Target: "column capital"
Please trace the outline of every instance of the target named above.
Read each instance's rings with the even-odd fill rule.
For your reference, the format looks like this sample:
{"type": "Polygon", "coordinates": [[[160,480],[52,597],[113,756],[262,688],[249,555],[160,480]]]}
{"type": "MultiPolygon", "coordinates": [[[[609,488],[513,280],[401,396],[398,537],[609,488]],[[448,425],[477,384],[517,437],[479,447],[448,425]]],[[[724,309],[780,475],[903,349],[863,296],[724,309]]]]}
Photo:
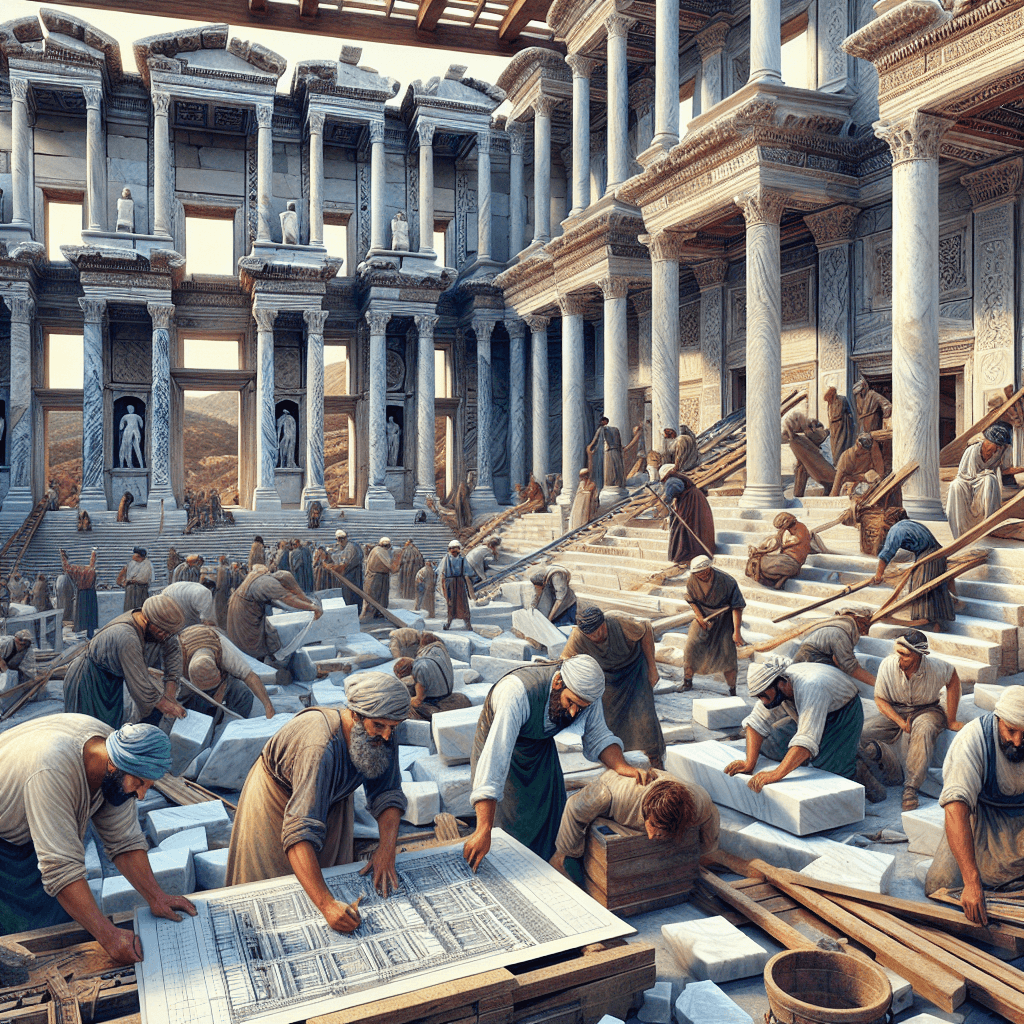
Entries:
{"type": "Polygon", "coordinates": [[[472,327],[475,335],[478,342],[483,341],[490,341],[496,321],[490,319],[474,318],[472,321],[472,327]]]}
{"type": "Polygon", "coordinates": [[[167,116],[169,112],[170,94],[163,91],[153,91],[151,94],[151,99],[155,116],[167,116]]]}
{"type": "Polygon", "coordinates": [[[322,334],[327,319],[330,311],[322,309],[307,309],[303,311],[303,318],[310,334],[322,334]]]}
{"type": "Polygon", "coordinates": [[[636,24],[635,20],[616,14],[605,19],[604,24],[609,38],[627,38],[629,29],[636,24]]]}
{"type": "Polygon", "coordinates": [[[535,333],[542,332],[546,332],[548,326],[551,318],[546,316],[534,315],[527,315],[522,318],[523,322],[535,333]]]}
{"type": "Polygon", "coordinates": [[[85,322],[96,324],[101,323],[106,310],[107,300],[102,298],[84,297],[77,300],[84,313],[85,322]]]}
{"type": "Polygon", "coordinates": [[[386,329],[392,315],[389,311],[375,310],[366,310],[365,317],[371,336],[376,335],[378,336],[386,334],[386,329]]]}
{"type": "Polygon", "coordinates": [[[861,211],[858,207],[847,205],[839,205],[804,215],[804,221],[810,231],[819,250],[833,245],[852,241],[856,221],[861,211]]]}
{"type": "Polygon", "coordinates": [[[650,289],[642,291],[638,291],[632,294],[630,300],[637,316],[644,316],[650,313],[652,308],[652,298],[650,289]]]}
{"type": "Polygon", "coordinates": [[[1020,189],[1024,162],[1021,157],[1015,157],[997,164],[963,175],[959,180],[970,195],[972,207],[976,209],[995,203],[1016,198],[1020,189]]]}
{"type": "Polygon", "coordinates": [[[527,136],[526,126],[522,122],[516,121],[511,121],[506,124],[506,133],[509,137],[511,154],[516,155],[524,155],[527,136]]]}
{"type": "Polygon", "coordinates": [[[476,133],[476,146],[478,153],[485,153],[489,154],[491,150],[491,131],[488,129],[476,133]]]}
{"type": "Polygon", "coordinates": [[[654,235],[644,234],[638,235],[638,240],[649,249],[653,261],[679,261],[685,254],[683,247],[684,241],[692,236],[669,231],[663,231],[654,235]]]}
{"type": "Polygon", "coordinates": [[[368,128],[371,144],[379,144],[384,142],[385,138],[385,126],[383,120],[371,120],[368,124],[368,128]]]}
{"type": "Polygon", "coordinates": [[[748,227],[757,224],[769,224],[778,225],[784,212],[786,204],[786,196],[781,192],[759,186],[750,191],[734,197],[734,203],[741,208],[748,227]]]}
{"type": "Polygon", "coordinates": [[[725,280],[728,269],[728,259],[715,259],[693,265],[691,268],[701,291],[722,285],[725,280]]]}
{"type": "Polygon", "coordinates": [[[84,86],[82,90],[87,109],[92,110],[99,110],[101,106],[103,91],[100,86],[84,86]]]}
{"type": "Polygon", "coordinates": [[[419,147],[425,147],[432,146],[433,139],[437,126],[431,123],[421,121],[417,123],[416,131],[419,147]]]}
{"type": "Polygon", "coordinates": [[[322,135],[324,129],[326,116],[324,112],[320,111],[310,111],[308,114],[308,128],[310,135],[317,134],[322,135]]]}
{"type": "Polygon", "coordinates": [[[541,94],[537,98],[534,103],[535,116],[542,117],[551,117],[559,102],[557,98],[541,94]]]}
{"type": "Polygon", "coordinates": [[[525,337],[526,325],[521,319],[516,318],[504,321],[506,329],[510,339],[517,339],[521,340],[525,337]]]}
{"type": "Polygon", "coordinates": [[[416,326],[418,334],[421,339],[427,337],[433,338],[434,333],[439,316],[431,314],[420,314],[413,317],[416,326]]]}
{"type": "Polygon", "coordinates": [[[893,122],[877,121],[873,125],[875,135],[889,144],[894,164],[916,160],[938,160],[941,141],[945,133],[955,122],[951,120],[916,111],[903,118],[893,122]]]}
{"type": "Polygon", "coordinates": [[[589,80],[593,72],[597,67],[599,62],[595,59],[586,57],[578,53],[573,53],[568,55],[564,58],[567,65],[571,68],[574,78],[579,78],[589,80]]]}
{"type": "Polygon", "coordinates": [[[27,101],[28,89],[28,80],[16,77],[11,77],[9,81],[12,96],[13,100],[23,102],[27,101]]]}
{"type": "Polygon", "coordinates": [[[257,103],[255,109],[257,124],[259,129],[270,129],[272,125],[273,115],[273,103],[257,103]]]}
{"type": "Polygon", "coordinates": [[[699,50],[702,62],[721,53],[725,46],[731,27],[727,21],[718,20],[710,23],[694,37],[699,50]]]}
{"type": "Polygon", "coordinates": [[[278,309],[261,307],[253,309],[252,314],[257,326],[259,332],[272,332],[276,318],[278,314],[278,309]]]}
{"type": "Polygon", "coordinates": [[[171,329],[175,308],[174,304],[152,303],[147,303],[147,310],[151,318],[153,329],[171,329]]]}
{"type": "Polygon", "coordinates": [[[583,316],[587,308],[587,302],[585,296],[581,294],[559,296],[557,301],[563,317],[574,316],[583,316]]]}
{"type": "Polygon", "coordinates": [[[3,299],[9,309],[12,322],[30,324],[34,316],[36,305],[35,301],[29,297],[20,297],[5,295],[3,299]]]}
{"type": "Polygon", "coordinates": [[[628,297],[629,285],[628,279],[617,277],[602,278],[597,283],[599,288],[602,292],[605,299],[624,299],[628,297]]]}

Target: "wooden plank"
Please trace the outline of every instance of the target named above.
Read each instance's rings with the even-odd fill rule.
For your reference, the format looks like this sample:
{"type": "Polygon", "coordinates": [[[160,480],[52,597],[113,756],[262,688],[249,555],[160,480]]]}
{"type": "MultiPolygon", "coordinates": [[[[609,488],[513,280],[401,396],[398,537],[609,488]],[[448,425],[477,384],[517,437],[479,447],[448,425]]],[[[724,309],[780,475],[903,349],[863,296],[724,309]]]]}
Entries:
{"type": "Polygon", "coordinates": [[[979,949],[974,945],[954,936],[950,936],[939,929],[927,925],[907,923],[907,925],[923,937],[958,957],[973,964],[1000,981],[1008,985],[1024,995],[1024,973],[989,953],[979,949]]]}
{"type": "Polygon", "coordinates": [[[891,616],[917,600],[923,595],[945,584],[949,581],[967,572],[984,564],[987,560],[987,555],[965,562],[959,562],[948,568],[945,572],[902,597],[895,594],[880,607],[871,617],[872,623],[891,616]]]}
{"type": "Polygon", "coordinates": [[[596,950],[585,955],[562,963],[553,964],[517,975],[513,992],[515,1002],[543,997],[555,992],[605,978],[622,975],[632,970],[653,966],[655,962],[655,948],[647,943],[628,943],[623,946],[609,949],[596,950]]]}
{"type": "Polygon", "coordinates": [[[433,31],[436,27],[440,18],[446,7],[446,0],[420,0],[416,18],[417,27],[425,31],[433,31]]]}
{"type": "Polygon", "coordinates": [[[968,446],[972,438],[979,434],[1005,415],[1013,404],[1024,397],[1023,387],[1000,406],[993,410],[940,450],[939,457],[939,467],[957,466],[961,457],[968,446]]]}

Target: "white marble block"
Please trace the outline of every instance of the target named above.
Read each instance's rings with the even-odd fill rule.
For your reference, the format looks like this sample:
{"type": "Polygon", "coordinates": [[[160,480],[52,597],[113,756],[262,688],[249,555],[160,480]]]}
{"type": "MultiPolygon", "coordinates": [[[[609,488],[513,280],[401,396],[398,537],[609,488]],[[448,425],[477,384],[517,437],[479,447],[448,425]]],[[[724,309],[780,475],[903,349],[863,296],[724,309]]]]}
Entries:
{"type": "Polygon", "coordinates": [[[996,704],[1005,691],[1004,685],[976,683],[973,691],[974,703],[976,708],[986,712],[994,710],[996,704]]]}
{"type": "Polygon", "coordinates": [[[505,675],[527,666],[531,662],[511,659],[494,658],[484,655],[472,655],[471,660],[471,667],[480,673],[482,681],[492,685],[505,675]]]}
{"type": "Polygon", "coordinates": [[[310,706],[334,706],[347,707],[347,701],[343,684],[338,684],[329,678],[313,683],[310,689],[310,706]]]}
{"type": "Polygon", "coordinates": [[[364,670],[376,667],[391,660],[392,656],[388,647],[377,640],[374,636],[355,631],[339,639],[337,646],[337,657],[342,658],[359,658],[358,668],[364,670]]]}
{"type": "Polygon", "coordinates": [[[911,1018],[904,1019],[900,1024],[948,1024],[948,1017],[940,1017],[930,1013],[920,1013],[911,1018]]]}
{"type": "Polygon", "coordinates": [[[827,838],[811,836],[806,838],[795,836],[783,830],[757,821],[749,816],[728,807],[721,807],[719,846],[723,851],[746,860],[762,859],[777,866],[797,871],[830,852],[835,844],[827,838]]]}
{"type": "Polygon", "coordinates": [[[197,854],[207,852],[209,848],[208,839],[205,827],[196,827],[187,829],[171,834],[160,843],[157,849],[166,852],[184,848],[190,850],[193,856],[197,854]]]}
{"type": "Polygon", "coordinates": [[[405,627],[421,631],[425,630],[425,619],[422,613],[410,609],[396,608],[388,607],[391,614],[402,621],[405,627]]]}
{"type": "MultiPolygon", "coordinates": [[[[310,644],[335,640],[340,637],[359,632],[360,628],[357,608],[353,605],[346,605],[342,598],[328,598],[322,602],[323,613],[321,617],[313,622],[308,632],[304,634],[303,643],[310,644]]],[[[287,646],[306,627],[310,613],[305,611],[276,612],[268,617],[268,621],[278,632],[282,646],[287,646]]]]}
{"type": "Polygon", "coordinates": [[[769,958],[768,952],[752,939],[721,916],[704,919],[662,925],[662,934],[681,965],[691,977],[700,981],[711,981],[719,983],[760,975],[769,958]]]}
{"type": "Polygon", "coordinates": [[[98,849],[95,841],[89,841],[85,848],[85,860],[86,876],[87,880],[102,878],[102,864],[98,849]]]}
{"type": "Polygon", "coordinates": [[[535,648],[525,641],[511,634],[507,635],[502,634],[492,641],[489,650],[489,656],[500,658],[528,660],[536,654],[543,653],[539,648],[535,648]]]}
{"type": "Polygon", "coordinates": [[[431,719],[432,736],[438,754],[447,764],[469,764],[478,721],[481,713],[481,705],[448,711],[435,713],[431,719]]]}
{"type": "Polygon", "coordinates": [[[441,638],[453,661],[457,659],[464,662],[469,663],[473,654],[473,635],[463,631],[452,630],[443,632],[441,638]]]}
{"type": "Polygon", "coordinates": [[[399,744],[424,748],[431,753],[435,753],[436,749],[433,738],[431,722],[412,719],[407,719],[400,723],[396,732],[399,744]]]}
{"type": "Polygon", "coordinates": [[[442,811],[457,816],[473,815],[473,806],[470,800],[471,788],[471,774],[469,765],[447,765],[437,754],[419,759],[412,764],[411,771],[414,782],[433,782],[438,788],[442,811]]]}
{"type": "MultiPolygon", "coordinates": [[[[742,748],[714,741],[668,746],[665,768],[682,780],[700,785],[707,790],[716,804],[723,804],[796,835],[804,835],[864,820],[864,786],[845,778],[805,766],[798,768],[782,781],[765,786],[759,794],[748,788],[749,775],[728,776],[724,772],[725,765],[744,756],[742,748]]],[[[774,769],[778,764],[761,757],[754,771],[774,769]]]]}
{"type": "Polygon", "coordinates": [[[468,668],[458,668],[453,661],[454,677],[454,689],[460,691],[465,687],[481,683],[481,677],[478,671],[468,668]]]}
{"type": "Polygon", "coordinates": [[[938,767],[930,767],[927,772],[919,789],[920,794],[937,800],[941,793],[943,786],[943,782],[942,769],[938,767]]]}
{"type": "Polygon", "coordinates": [[[228,723],[212,748],[211,754],[197,780],[199,784],[205,787],[213,786],[229,790],[241,790],[249,771],[259,757],[267,741],[282,727],[293,718],[293,714],[281,713],[268,720],[264,717],[245,720],[233,720],[228,723]]]}
{"type": "Polygon", "coordinates": [[[753,1024],[752,1019],[742,1008],[722,992],[713,981],[689,982],[674,1004],[677,1024],[753,1024]]]}
{"type": "Polygon", "coordinates": [[[746,702],[740,697],[695,698],[692,703],[692,717],[694,722],[711,730],[726,730],[736,728],[747,716],[750,710],[746,702]]]}
{"type": "Polygon", "coordinates": [[[694,741],[694,734],[692,725],[683,723],[662,723],[662,731],[666,744],[672,744],[689,743],[694,741]]]}
{"type": "Polygon", "coordinates": [[[596,1024],[626,1024],[621,1018],[614,1017],[608,1014],[604,1014],[596,1024]]]}
{"type": "Polygon", "coordinates": [[[300,647],[292,656],[288,667],[294,680],[302,682],[313,682],[317,677],[317,662],[333,659],[337,656],[337,649],[334,643],[320,644],[300,647]]]}
{"type": "Polygon", "coordinates": [[[491,688],[491,684],[483,683],[474,683],[461,688],[458,692],[465,696],[473,706],[478,706],[483,705],[491,688]]]}
{"type": "Polygon", "coordinates": [[[152,811],[148,817],[147,834],[157,846],[170,836],[178,832],[201,826],[206,830],[209,849],[217,849],[229,846],[231,833],[231,823],[223,803],[219,799],[186,806],[168,808],[152,811]]]}
{"type": "Polygon", "coordinates": [[[513,628],[524,636],[536,641],[546,649],[549,657],[555,658],[559,656],[567,641],[566,636],[542,614],[534,608],[521,608],[514,611],[512,615],[513,628]]]}
{"type": "Polygon", "coordinates": [[[672,1024],[672,983],[667,981],[655,983],[653,987],[644,992],[644,1002],[637,1014],[638,1019],[645,1024],[672,1024]]]}
{"type": "Polygon", "coordinates": [[[222,888],[225,884],[229,849],[225,848],[198,854],[194,856],[194,864],[196,880],[196,888],[204,890],[222,888]]]}
{"type": "Polygon", "coordinates": [[[895,857],[890,854],[833,843],[835,848],[800,870],[801,874],[821,881],[832,882],[842,878],[842,884],[868,891],[884,894],[889,892],[894,873],[895,857]]]}
{"type": "MultiPolygon", "coordinates": [[[[195,759],[185,770],[182,774],[182,778],[192,781],[197,779],[210,755],[210,749],[206,748],[199,753],[195,759]]],[[[255,706],[260,706],[262,712],[262,706],[258,702],[254,702],[255,706]]]]}
{"type": "Polygon", "coordinates": [[[243,652],[239,652],[249,665],[251,671],[256,674],[265,687],[277,683],[277,670],[271,666],[243,652]]]}
{"type": "Polygon", "coordinates": [[[170,773],[179,776],[208,744],[214,727],[214,722],[211,716],[195,710],[187,710],[185,717],[174,720],[170,735],[172,763],[170,773]]]}
{"type": "Polygon", "coordinates": [[[934,857],[943,836],[945,827],[945,810],[937,804],[902,812],[903,831],[908,835],[908,852],[934,857]]]}
{"type": "Polygon", "coordinates": [[[402,781],[402,790],[408,802],[406,811],[403,816],[404,820],[416,826],[424,826],[433,823],[435,816],[440,813],[440,795],[437,785],[431,782],[402,781]]]}
{"type": "Polygon", "coordinates": [[[892,999],[891,1010],[893,1015],[897,1015],[910,1008],[913,1003],[913,991],[911,983],[890,969],[878,964],[886,975],[892,989],[892,999]]]}
{"type": "MultiPolygon", "coordinates": [[[[150,851],[149,859],[153,874],[161,888],[170,895],[186,895],[195,891],[195,876],[192,851],[187,848],[168,851],[150,851]]],[[[128,880],[119,874],[104,879],[102,894],[102,909],[105,915],[129,910],[148,905],[145,898],[137,892],[128,880]]]]}
{"type": "Polygon", "coordinates": [[[582,742],[582,735],[578,732],[564,729],[553,737],[556,745],[556,749],[561,753],[577,753],[582,754],[583,749],[582,742]]]}

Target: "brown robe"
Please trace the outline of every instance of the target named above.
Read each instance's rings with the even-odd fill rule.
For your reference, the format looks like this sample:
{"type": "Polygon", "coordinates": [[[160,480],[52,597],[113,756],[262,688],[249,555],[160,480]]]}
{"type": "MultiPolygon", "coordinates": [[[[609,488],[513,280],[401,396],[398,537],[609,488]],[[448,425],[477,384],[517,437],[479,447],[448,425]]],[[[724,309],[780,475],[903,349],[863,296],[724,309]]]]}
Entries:
{"type": "MultiPolygon", "coordinates": [[[[391,574],[396,568],[391,550],[377,545],[369,554],[365,563],[364,590],[376,603],[385,608],[389,607],[390,585],[391,574]]],[[[367,602],[361,615],[361,619],[369,619],[377,616],[377,610],[367,602]]]]}
{"type": "Polygon", "coordinates": [[[423,556],[415,544],[410,542],[408,546],[403,546],[399,567],[399,590],[401,598],[409,600],[416,600],[416,575],[424,563],[423,556]]]}
{"type": "MultiPolygon", "coordinates": [[[[726,611],[710,621],[708,630],[703,630],[696,620],[691,623],[685,647],[685,661],[695,675],[737,670],[736,646],[733,639],[732,611],[726,611]]],[[[745,607],[745,601],[735,580],[723,571],[713,567],[711,580],[704,582],[691,573],[687,583],[687,601],[697,606],[705,619],[720,608],[741,609],[745,607]]]]}
{"type": "Polygon", "coordinates": [[[666,488],[671,481],[684,481],[683,491],[671,498],[670,502],[676,514],[670,518],[669,560],[678,564],[688,563],[696,554],[716,553],[714,520],[712,511],[706,497],[688,478],[672,471],[666,478],[666,488]],[[680,517],[689,527],[689,531],[679,522],[680,517]],[[703,542],[704,547],[694,538],[693,533],[703,542]]]}
{"type": "Polygon", "coordinates": [[[857,482],[852,479],[857,476],[861,476],[873,469],[881,479],[885,475],[882,453],[877,443],[867,450],[857,443],[840,457],[835,469],[835,474],[830,496],[834,497],[840,495],[843,484],[847,482],[857,482]]]}

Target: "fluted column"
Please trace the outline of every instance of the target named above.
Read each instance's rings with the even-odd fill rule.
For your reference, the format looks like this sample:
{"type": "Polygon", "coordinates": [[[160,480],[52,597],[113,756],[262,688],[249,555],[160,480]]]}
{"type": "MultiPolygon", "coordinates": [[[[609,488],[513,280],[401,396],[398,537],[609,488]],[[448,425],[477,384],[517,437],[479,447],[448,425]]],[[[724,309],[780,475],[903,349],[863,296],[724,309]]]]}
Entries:
{"type": "Polygon", "coordinates": [[[329,312],[322,309],[307,309],[302,312],[307,326],[306,419],[306,439],[305,484],[301,499],[302,507],[307,509],[318,500],[325,509],[329,502],[324,483],[325,466],[324,443],[324,328],[329,312]]]}
{"type": "Polygon", "coordinates": [[[875,124],[876,134],[887,141],[893,154],[892,183],[892,291],[893,467],[898,468],[913,460],[920,468],[903,484],[903,503],[911,519],[941,519],[945,516],[940,499],[938,418],[940,405],[938,313],[939,307],[939,149],[942,138],[953,122],[916,111],[899,122],[875,124]]]}
{"type": "Polygon", "coordinates": [[[730,28],[729,23],[722,21],[716,21],[706,27],[696,37],[702,63],[701,72],[700,110],[703,115],[724,98],[724,50],[730,28]]]}
{"type": "Polygon", "coordinates": [[[679,0],[656,0],[655,13],[655,81],[654,136],[651,147],[659,147],[666,152],[679,143],[679,0]]]}
{"type": "Polygon", "coordinates": [[[11,116],[12,130],[11,170],[12,178],[12,225],[31,229],[33,220],[30,197],[30,172],[32,156],[32,145],[27,106],[28,83],[25,79],[11,77],[12,112],[11,116]]]}
{"type": "Polygon", "coordinates": [[[505,321],[510,340],[509,420],[508,441],[509,446],[510,486],[515,504],[514,488],[516,484],[526,484],[525,413],[525,337],[526,325],[519,319],[505,321]]]}
{"type": "Polygon", "coordinates": [[[473,514],[497,507],[497,501],[493,489],[491,449],[492,441],[493,416],[491,338],[495,321],[473,318],[473,328],[476,339],[477,365],[477,482],[469,497],[473,514]]]}
{"type": "Polygon", "coordinates": [[[87,200],[89,231],[106,231],[106,150],[101,108],[102,98],[102,88],[98,86],[85,86],[83,90],[87,110],[86,153],[87,175],[87,200]]]}
{"type": "MultiPolygon", "coordinates": [[[[598,282],[604,296],[603,311],[603,352],[604,366],[603,415],[609,419],[611,425],[620,431],[624,443],[629,441],[630,433],[628,407],[629,371],[628,364],[627,311],[628,281],[620,278],[608,278],[598,282]]],[[[606,481],[601,493],[601,503],[615,500],[625,495],[625,488],[609,487],[606,481]]]]}
{"type": "Polygon", "coordinates": [[[740,507],[777,508],[785,504],[781,473],[781,278],[780,221],[785,208],[785,195],[769,189],[758,188],[733,200],[743,211],[746,224],[746,434],[747,440],[746,487],[739,501],[740,507]]]}
{"type": "Polygon", "coordinates": [[[368,437],[369,441],[369,479],[364,504],[367,509],[391,510],[395,509],[395,499],[386,486],[387,446],[386,421],[386,329],[391,317],[391,312],[370,309],[365,314],[369,329],[368,437]]]}
{"type": "Polygon", "coordinates": [[[524,219],[524,168],[525,128],[521,122],[511,122],[506,126],[510,147],[509,231],[509,240],[508,259],[513,260],[524,247],[525,224],[524,219]]]}
{"type": "Polygon", "coordinates": [[[311,111],[308,116],[309,134],[309,245],[323,246],[324,212],[324,183],[323,138],[325,115],[321,112],[311,111]]]}
{"type": "Polygon", "coordinates": [[[724,416],[723,404],[724,377],[723,372],[723,321],[725,282],[729,262],[724,259],[715,259],[696,265],[692,268],[700,290],[700,338],[702,387],[699,422],[701,430],[707,429],[724,416]]]}
{"type": "Polygon", "coordinates": [[[550,213],[551,201],[550,183],[551,171],[551,118],[556,102],[552,97],[539,96],[535,105],[534,132],[534,243],[545,243],[551,240],[551,217],[550,213]]]}
{"type": "Polygon", "coordinates": [[[781,0],[751,0],[750,9],[750,65],[749,82],[764,80],[781,82],[781,0]]]}
{"type": "MultiPolygon", "coordinates": [[[[419,251],[425,254],[434,253],[434,163],[432,143],[436,125],[421,121],[417,126],[419,149],[419,251]]],[[[445,253],[440,253],[438,263],[444,264],[445,253]]]]}
{"type": "Polygon", "coordinates": [[[585,463],[584,450],[588,438],[584,437],[585,398],[584,379],[584,320],[585,300],[580,296],[565,296],[558,299],[562,315],[562,487],[558,501],[561,506],[571,504],[579,479],[579,471],[585,463]]]}
{"type": "Polygon", "coordinates": [[[271,232],[273,157],[273,139],[272,135],[273,103],[258,103],[255,108],[258,127],[257,146],[257,242],[272,242],[271,232]]]}
{"type": "Polygon", "coordinates": [[[35,302],[27,296],[15,297],[7,293],[3,298],[10,311],[10,400],[8,405],[7,444],[7,460],[10,467],[10,484],[8,494],[3,500],[4,512],[28,513],[33,508],[32,467],[33,445],[31,356],[32,352],[32,325],[35,312],[35,302]]]}
{"type": "Polygon", "coordinates": [[[103,434],[103,320],[106,309],[106,299],[80,298],[79,303],[84,313],[83,342],[82,461],[82,478],[79,507],[91,512],[106,511],[107,507],[104,485],[103,434]]]}
{"type": "Polygon", "coordinates": [[[414,507],[426,508],[427,497],[436,499],[435,397],[436,393],[434,331],[439,318],[435,315],[416,315],[414,319],[417,327],[418,337],[417,378],[417,485],[414,498],[414,507]]]}
{"type": "Polygon", "coordinates": [[[371,121],[368,126],[371,143],[371,172],[370,193],[371,217],[370,250],[386,249],[386,219],[385,214],[386,182],[385,130],[384,121],[371,121]]]}
{"type": "Polygon", "coordinates": [[[595,60],[571,53],[564,59],[572,70],[573,92],[572,155],[572,206],[570,216],[579,215],[589,206],[590,197],[590,77],[597,64],[595,60]]]}
{"type": "Polygon", "coordinates": [[[629,168],[631,160],[629,151],[628,132],[629,99],[628,92],[627,41],[628,30],[636,23],[632,20],[615,14],[605,21],[607,36],[607,140],[608,165],[606,194],[611,194],[615,188],[630,176],[629,168]]]}
{"type": "Polygon", "coordinates": [[[170,185],[170,171],[173,165],[169,133],[169,93],[154,91],[151,95],[154,114],[154,213],[153,233],[157,235],[170,236],[172,223],[170,185]]]}
{"type": "Polygon", "coordinates": [[[679,265],[678,256],[669,240],[662,235],[648,240],[652,264],[651,307],[651,365],[652,445],[659,446],[665,427],[678,431],[680,410],[679,399],[679,265]]]}
{"type": "Polygon", "coordinates": [[[256,385],[257,417],[256,444],[257,478],[252,501],[253,509],[278,509],[282,506],[280,496],[276,488],[275,473],[278,451],[275,406],[274,326],[278,310],[273,308],[253,308],[253,316],[257,324],[257,352],[256,385]]]}
{"type": "Polygon", "coordinates": [[[549,382],[547,330],[550,318],[541,316],[526,316],[524,321],[531,331],[531,386],[532,438],[532,474],[546,491],[546,477],[549,471],[549,382]]]}
{"type": "Polygon", "coordinates": [[[147,309],[152,321],[151,352],[151,393],[148,428],[150,476],[148,498],[149,507],[156,508],[162,500],[165,509],[173,510],[177,507],[171,484],[170,429],[170,334],[175,308],[173,304],[147,303],[147,309]]]}

